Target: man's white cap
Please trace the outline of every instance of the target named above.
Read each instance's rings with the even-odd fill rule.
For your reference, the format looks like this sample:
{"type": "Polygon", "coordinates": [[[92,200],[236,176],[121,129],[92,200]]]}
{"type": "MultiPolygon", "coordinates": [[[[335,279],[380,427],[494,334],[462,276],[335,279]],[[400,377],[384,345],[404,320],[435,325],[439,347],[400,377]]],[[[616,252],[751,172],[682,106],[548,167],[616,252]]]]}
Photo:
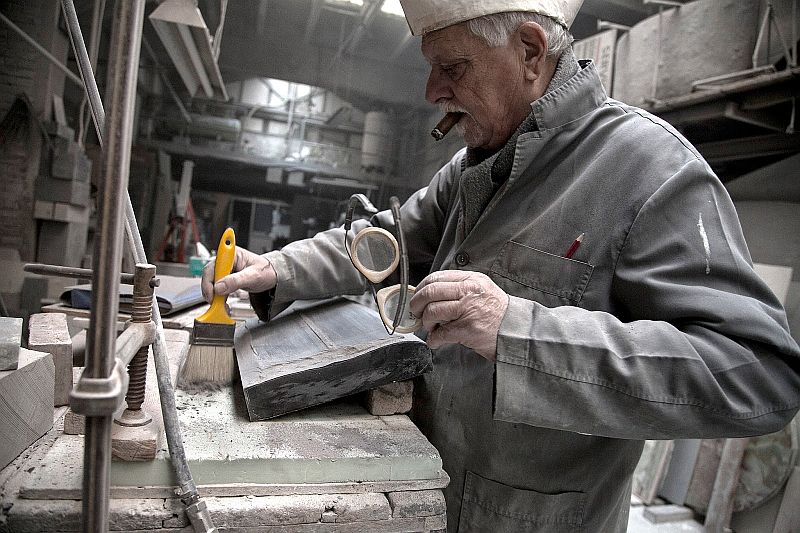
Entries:
{"type": "Polygon", "coordinates": [[[551,17],[567,28],[571,26],[584,0],[404,0],[400,0],[409,26],[413,35],[420,35],[475,18],[491,14],[514,11],[534,12],[551,17]]]}

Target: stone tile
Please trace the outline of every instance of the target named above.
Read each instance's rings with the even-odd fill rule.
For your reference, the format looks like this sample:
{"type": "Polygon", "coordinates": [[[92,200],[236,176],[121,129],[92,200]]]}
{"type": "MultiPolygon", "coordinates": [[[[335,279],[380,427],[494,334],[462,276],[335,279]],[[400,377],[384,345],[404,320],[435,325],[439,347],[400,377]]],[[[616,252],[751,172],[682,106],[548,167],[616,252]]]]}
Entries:
{"type": "Polygon", "coordinates": [[[0,371],[13,370],[17,369],[20,349],[23,319],[10,317],[0,317],[0,371]]]}
{"type": "Polygon", "coordinates": [[[409,517],[430,516],[442,514],[446,512],[444,497],[440,490],[425,490],[421,491],[412,491],[392,492],[387,494],[388,500],[392,508],[392,514],[393,518],[409,517]]]}

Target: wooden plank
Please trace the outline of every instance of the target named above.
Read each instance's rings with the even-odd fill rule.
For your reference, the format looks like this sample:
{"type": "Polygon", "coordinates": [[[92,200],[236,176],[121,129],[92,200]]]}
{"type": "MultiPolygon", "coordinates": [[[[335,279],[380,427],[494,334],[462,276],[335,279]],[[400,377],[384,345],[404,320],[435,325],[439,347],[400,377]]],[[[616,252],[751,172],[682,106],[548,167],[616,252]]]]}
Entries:
{"type": "Polygon", "coordinates": [[[705,514],[711,497],[712,490],[718,467],[725,439],[702,439],[695,466],[685,499],[684,504],[692,508],[701,514],[705,514]]]}
{"type": "Polygon", "coordinates": [[[235,348],[248,414],[252,421],[267,419],[330,401],[396,381],[408,380],[432,369],[431,353],[426,344],[413,335],[388,335],[377,313],[369,308],[348,300],[339,298],[318,302],[298,302],[266,325],[253,318],[237,328],[235,348]]]}
{"type": "Polygon", "coordinates": [[[19,369],[0,372],[0,445],[0,469],[4,468],[25,449],[50,429],[53,423],[54,366],[52,354],[23,349],[19,353],[19,369]]]}
{"type": "Polygon", "coordinates": [[[646,505],[653,503],[669,464],[675,441],[667,440],[647,440],[645,444],[642,455],[633,475],[632,493],[636,496],[646,505]]]}
{"type": "Polygon", "coordinates": [[[689,487],[696,464],[701,441],[697,439],[687,439],[683,440],[676,440],[669,466],[657,495],[672,503],[678,505],[684,505],[689,487]]]}
{"type": "Polygon", "coordinates": [[[733,511],[735,494],[741,473],[741,466],[745,451],[750,439],[745,437],[737,439],[727,439],[724,445],[704,525],[708,533],[724,533],[728,528],[733,511]]]}
{"type": "Polygon", "coordinates": [[[65,314],[61,313],[38,313],[31,316],[29,322],[29,334],[28,347],[32,350],[50,353],[53,357],[53,363],[55,367],[54,402],[55,406],[69,405],[69,395],[72,389],[72,370],[73,366],[72,347],[72,341],[70,337],[65,314]]]}

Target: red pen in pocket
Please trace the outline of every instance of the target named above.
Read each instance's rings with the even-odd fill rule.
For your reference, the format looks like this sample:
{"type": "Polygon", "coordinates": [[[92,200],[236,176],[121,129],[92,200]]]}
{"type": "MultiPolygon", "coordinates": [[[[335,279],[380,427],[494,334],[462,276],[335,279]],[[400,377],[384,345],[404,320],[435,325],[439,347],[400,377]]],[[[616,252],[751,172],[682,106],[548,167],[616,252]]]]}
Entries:
{"type": "Polygon", "coordinates": [[[568,259],[572,257],[579,247],[584,237],[585,233],[581,233],[572,243],[567,251],[563,256],[568,259]]]}

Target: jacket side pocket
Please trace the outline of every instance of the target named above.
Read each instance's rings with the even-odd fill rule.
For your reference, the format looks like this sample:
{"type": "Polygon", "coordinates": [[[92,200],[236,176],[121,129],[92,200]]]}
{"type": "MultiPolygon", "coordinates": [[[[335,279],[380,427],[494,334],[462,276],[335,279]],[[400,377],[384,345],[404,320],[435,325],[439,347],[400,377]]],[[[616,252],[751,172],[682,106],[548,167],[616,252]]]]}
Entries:
{"type": "Polygon", "coordinates": [[[559,256],[513,241],[507,241],[491,268],[491,276],[500,287],[510,294],[538,302],[549,306],[566,305],[577,305],[580,301],[591,277],[594,267],[587,263],[559,256]]]}
{"type": "Polygon", "coordinates": [[[582,528],[586,494],[581,492],[566,492],[555,494],[546,494],[530,490],[519,489],[484,478],[467,470],[465,481],[464,493],[458,530],[459,533],[476,533],[480,532],[509,533],[565,532],[578,531],[582,528]]]}

